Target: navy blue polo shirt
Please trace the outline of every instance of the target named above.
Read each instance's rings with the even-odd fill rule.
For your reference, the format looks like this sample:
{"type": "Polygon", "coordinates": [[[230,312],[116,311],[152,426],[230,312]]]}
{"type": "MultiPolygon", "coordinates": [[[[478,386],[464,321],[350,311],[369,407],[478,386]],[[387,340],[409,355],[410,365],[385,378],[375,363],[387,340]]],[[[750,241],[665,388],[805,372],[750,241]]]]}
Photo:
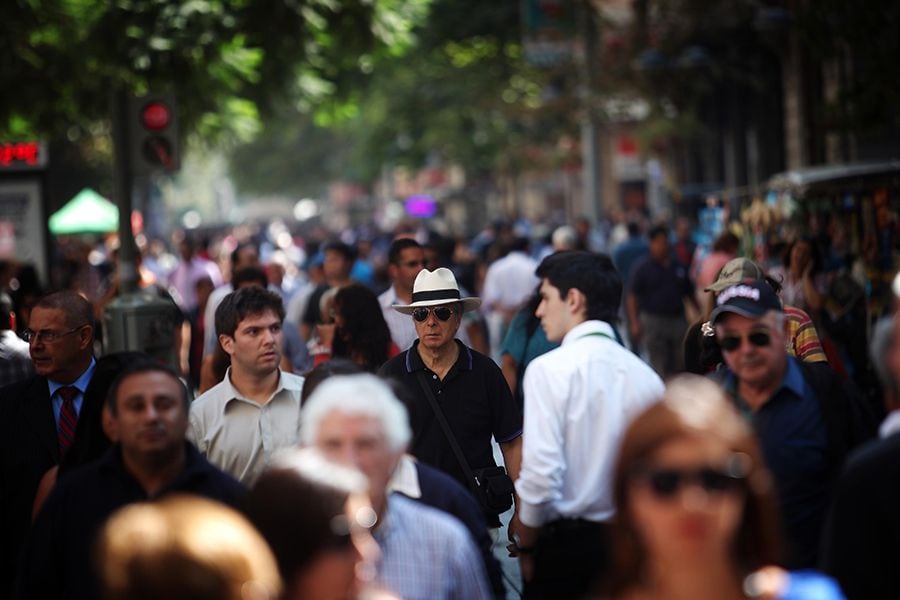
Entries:
{"type": "Polygon", "coordinates": [[[827,455],[827,431],[819,403],[812,388],[805,380],[795,357],[788,357],[787,368],[780,389],[753,414],[744,401],[736,395],[737,383],[735,375],[729,371],[725,380],[725,389],[735,397],[739,408],[748,418],[757,434],[766,464],[775,480],[788,547],[788,556],[791,567],[814,567],[819,541],[819,536],[829,504],[833,474],[827,455]]]}
{"type": "Polygon", "coordinates": [[[668,264],[664,264],[655,260],[652,256],[648,256],[635,266],[631,274],[628,284],[629,291],[636,296],[640,312],[658,316],[684,316],[684,310],[683,298],[690,296],[693,292],[692,286],[688,278],[687,269],[676,260],[670,259],[668,264]]]}
{"type": "Polygon", "coordinates": [[[459,356],[443,380],[425,366],[417,350],[420,341],[416,340],[412,347],[386,362],[379,371],[380,376],[396,379],[407,393],[404,400],[409,410],[413,434],[409,451],[420,460],[447,473],[468,489],[469,485],[462,469],[419,383],[417,372],[424,372],[432,390],[472,470],[495,466],[491,441],[492,436],[501,444],[515,439],[522,434],[522,411],[514,399],[499,368],[490,358],[456,341],[459,347],[459,356]]]}

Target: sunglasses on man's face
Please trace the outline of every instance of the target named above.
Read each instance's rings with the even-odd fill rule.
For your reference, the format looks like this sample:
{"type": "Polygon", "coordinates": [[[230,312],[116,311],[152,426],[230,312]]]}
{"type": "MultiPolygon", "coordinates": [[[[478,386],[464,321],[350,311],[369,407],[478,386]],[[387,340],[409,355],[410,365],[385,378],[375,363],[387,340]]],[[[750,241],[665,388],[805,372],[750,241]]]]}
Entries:
{"type": "Polygon", "coordinates": [[[438,320],[444,322],[448,321],[455,312],[453,308],[442,306],[436,307],[424,307],[416,308],[412,313],[414,320],[418,322],[423,322],[427,320],[430,313],[433,313],[438,320]]]}
{"type": "Polygon", "coordinates": [[[638,471],[634,476],[640,481],[644,482],[656,497],[660,499],[670,499],[674,497],[687,485],[693,485],[698,487],[707,494],[713,495],[729,493],[739,490],[744,486],[745,478],[741,475],[709,467],[687,470],[661,468],[657,469],[650,468],[638,471]]]}
{"type": "MultiPolygon", "coordinates": [[[[742,344],[743,336],[730,334],[724,336],[719,339],[719,344],[722,350],[729,352],[733,351],[739,348],[742,344]]],[[[765,331],[756,331],[748,334],[746,337],[753,346],[762,348],[770,345],[771,341],[771,335],[765,331]]]]}

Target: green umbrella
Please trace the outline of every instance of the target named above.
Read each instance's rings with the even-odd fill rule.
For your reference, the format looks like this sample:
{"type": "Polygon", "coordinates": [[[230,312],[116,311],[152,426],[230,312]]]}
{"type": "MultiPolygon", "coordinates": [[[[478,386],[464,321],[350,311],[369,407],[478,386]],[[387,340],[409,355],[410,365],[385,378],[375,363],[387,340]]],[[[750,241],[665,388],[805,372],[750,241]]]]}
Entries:
{"type": "Polygon", "coordinates": [[[90,188],[85,188],[49,218],[49,230],[54,235],[60,235],[84,233],[104,233],[117,231],[118,225],[118,207],[90,188]]]}

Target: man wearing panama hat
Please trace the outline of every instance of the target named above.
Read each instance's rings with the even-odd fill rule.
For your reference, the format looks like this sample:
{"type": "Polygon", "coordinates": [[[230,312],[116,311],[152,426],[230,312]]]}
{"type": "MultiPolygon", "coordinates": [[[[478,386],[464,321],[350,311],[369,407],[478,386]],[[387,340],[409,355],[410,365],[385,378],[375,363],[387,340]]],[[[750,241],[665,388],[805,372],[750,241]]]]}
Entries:
{"type": "MultiPolygon", "coordinates": [[[[444,471],[470,489],[474,486],[468,473],[495,466],[491,442],[491,436],[499,443],[510,478],[514,481],[518,475],[521,453],[522,412],[512,395],[498,366],[488,357],[470,348],[455,338],[465,312],[478,308],[481,303],[479,298],[461,296],[455,277],[449,269],[439,268],[432,271],[423,269],[415,279],[411,304],[392,306],[397,312],[411,316],[418,336],[410,348],[388,361],[380,370],[380,375],[394,379],[406,389],[413,435],[409,451],[420,460],[444,471]],[[463,465],[458,458],[428,395],[428,391],[437,403],[467,463],[463,465]]],[[[489,526],[498,527],[500,523],[497,515],[485,510],[489,526]]]]}

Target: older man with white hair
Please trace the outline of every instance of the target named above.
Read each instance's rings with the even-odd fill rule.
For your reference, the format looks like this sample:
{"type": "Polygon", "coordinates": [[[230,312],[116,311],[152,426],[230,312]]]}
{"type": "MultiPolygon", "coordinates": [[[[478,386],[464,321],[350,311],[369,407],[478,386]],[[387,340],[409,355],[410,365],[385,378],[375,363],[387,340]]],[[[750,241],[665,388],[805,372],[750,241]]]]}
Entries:
{"type": "Polygon", "coordinates": [[[484,568],[470,535],[460,523],[448,515],[421,505],[400,495],[388,493],[388,484],[409,443],[411,434],[406,412],[385,382],[369,374],[333,376],[317,387],[304,406],[300,435],[302,445],[316,447],[332,460],[357,467],[368,479],[370,499],[379,519],[373,534],[382,551],[382,558],[376,569],[379,582],[405,599],[474,599],[491,597],[484,568]]]}

